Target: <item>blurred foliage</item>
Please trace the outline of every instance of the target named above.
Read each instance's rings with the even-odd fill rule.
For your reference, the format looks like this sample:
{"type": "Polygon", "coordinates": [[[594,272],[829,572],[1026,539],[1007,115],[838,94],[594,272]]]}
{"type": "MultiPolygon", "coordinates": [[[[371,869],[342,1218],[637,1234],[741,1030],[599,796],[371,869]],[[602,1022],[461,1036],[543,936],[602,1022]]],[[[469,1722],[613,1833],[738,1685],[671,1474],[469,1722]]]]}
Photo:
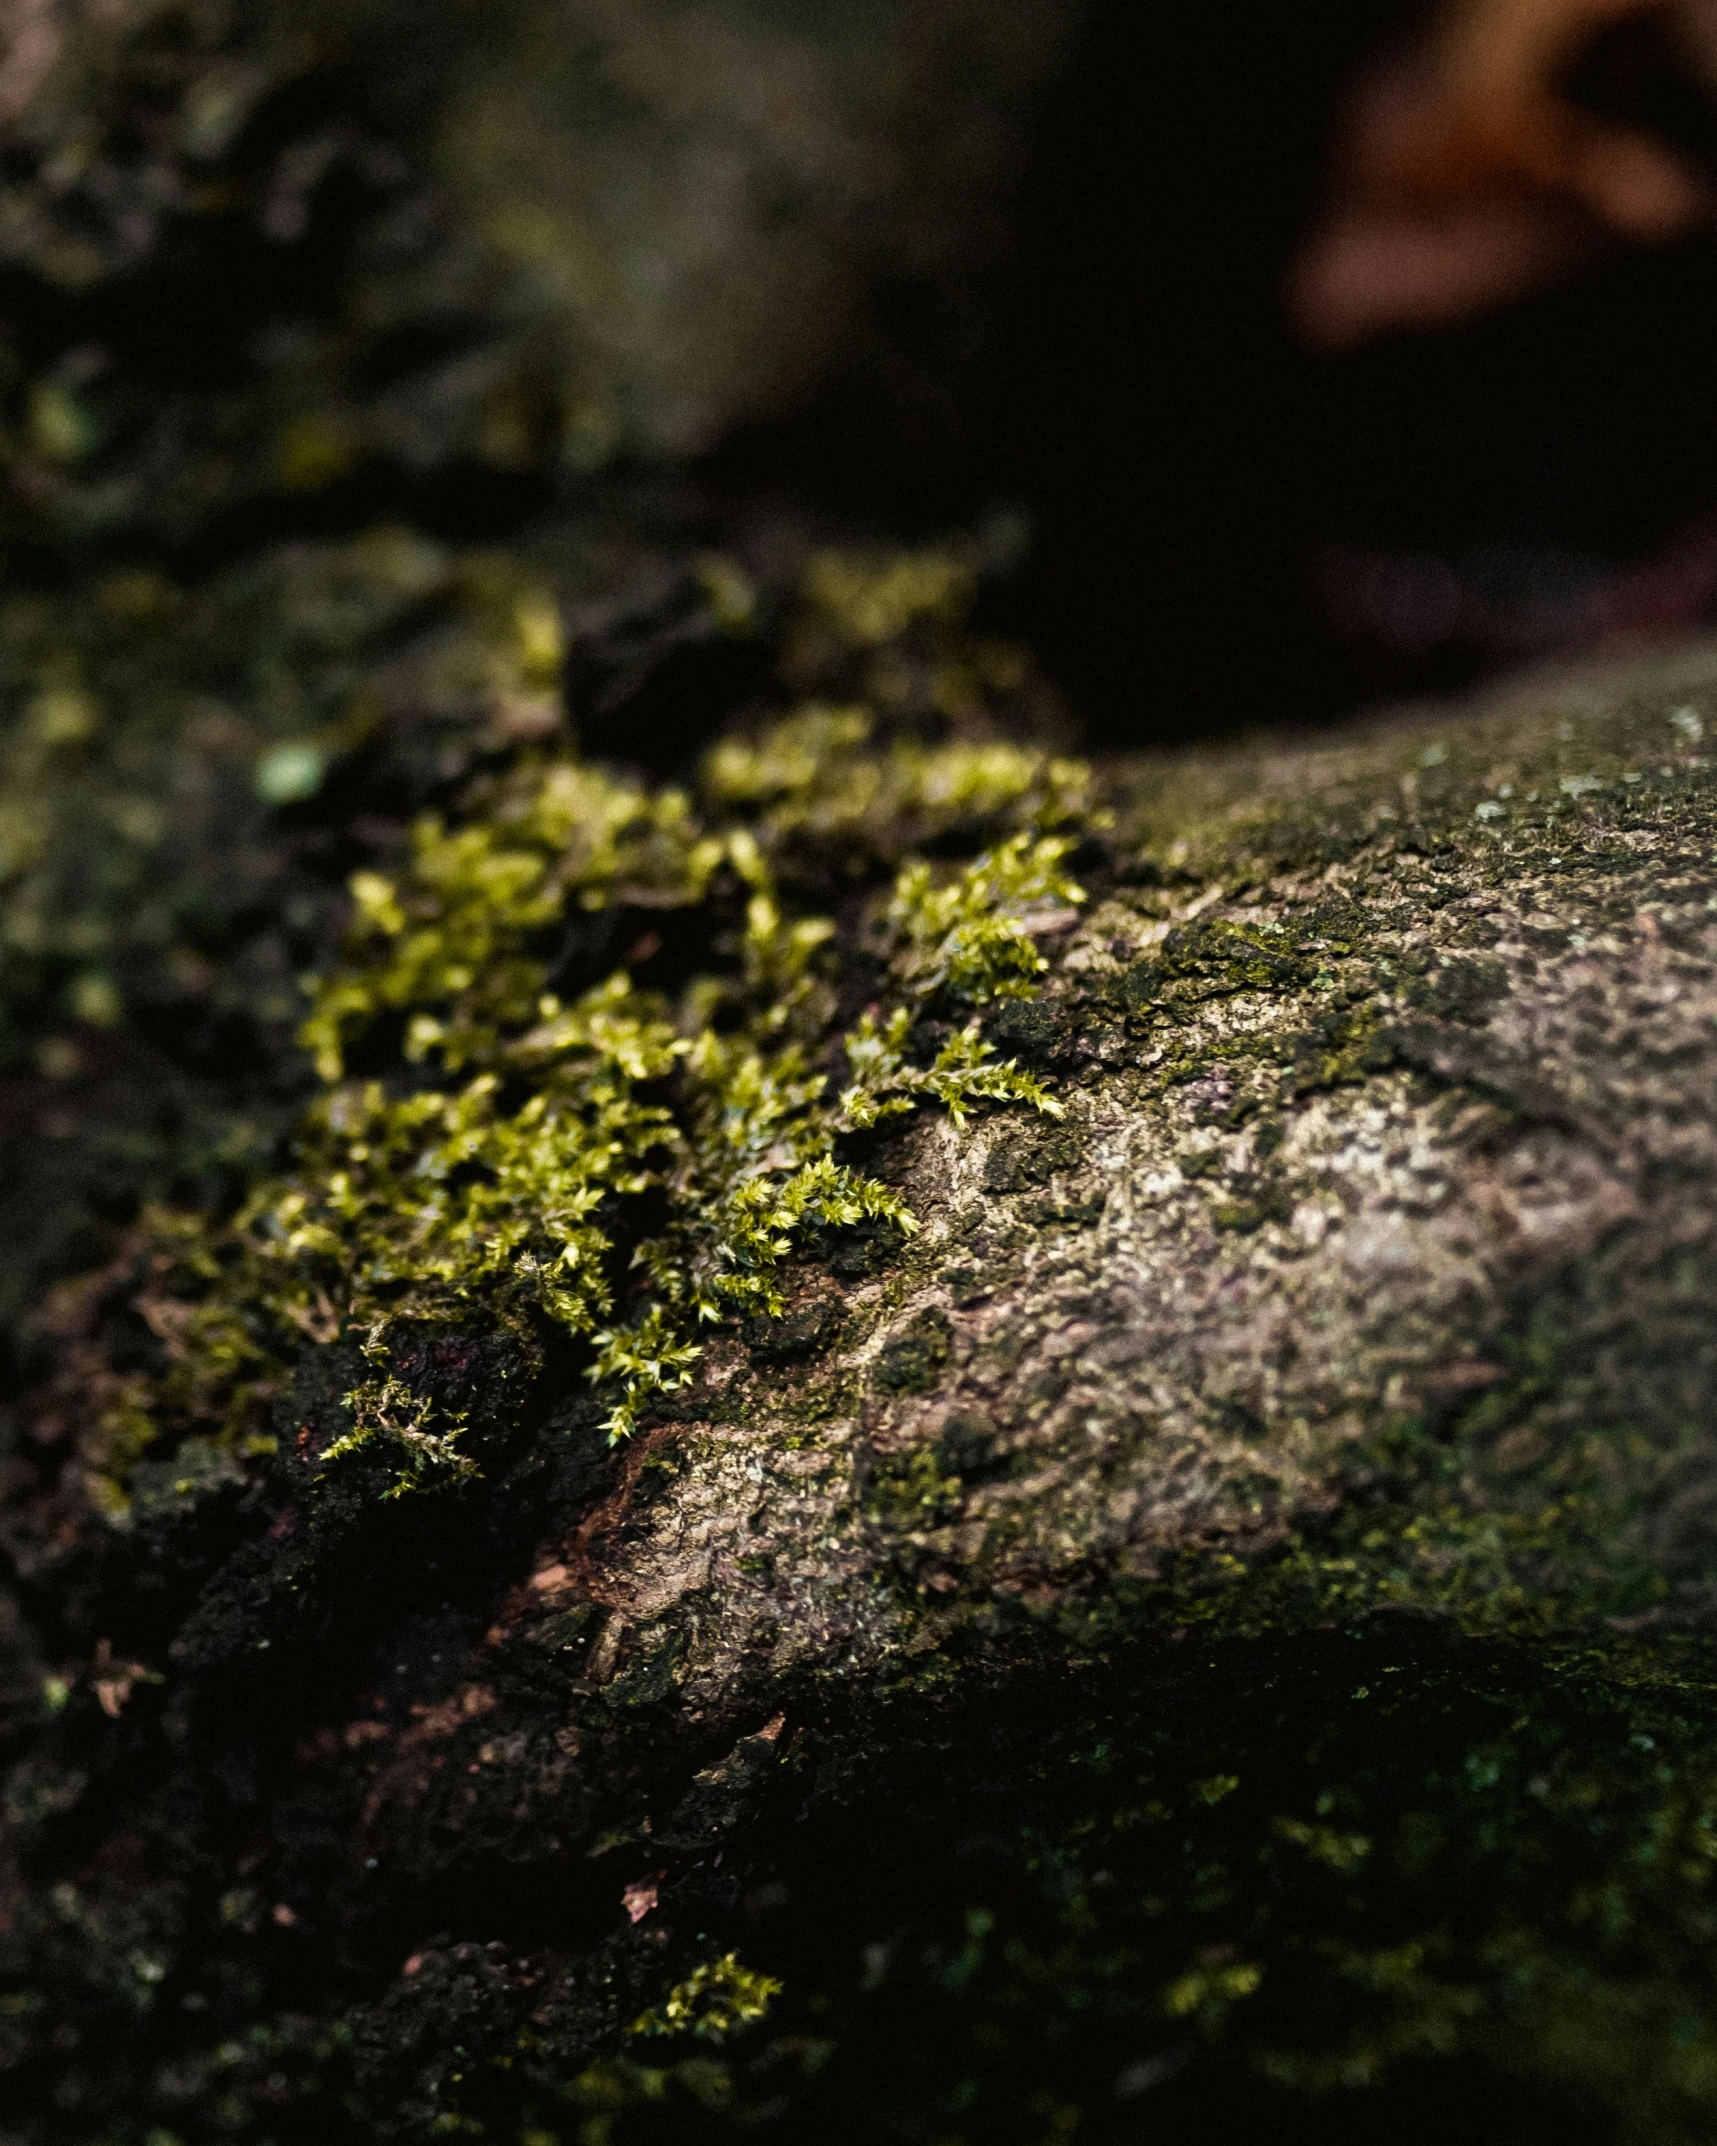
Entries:
{"type": "Polygon", "coordinates": [[[686,453],[807,383],[879,278],[945,276],[984,243],[1022,102],[1044,75],[1076,10],[1056,0],[995,12],[963,0],[793,7],[700,0],[641,7],[614,0],[116,0],[45,0],[21,10],[0,79],[0,117],[10,121],[0,204],[0,258],[13,285],[6,424],[16,513],[38,538],[77,546],[142,531],[171,546],[199,540],[237,511],[276,511],[381,477],[438,482],[460,465],[510,479],[598,469],[620,454],[686,453]]]}

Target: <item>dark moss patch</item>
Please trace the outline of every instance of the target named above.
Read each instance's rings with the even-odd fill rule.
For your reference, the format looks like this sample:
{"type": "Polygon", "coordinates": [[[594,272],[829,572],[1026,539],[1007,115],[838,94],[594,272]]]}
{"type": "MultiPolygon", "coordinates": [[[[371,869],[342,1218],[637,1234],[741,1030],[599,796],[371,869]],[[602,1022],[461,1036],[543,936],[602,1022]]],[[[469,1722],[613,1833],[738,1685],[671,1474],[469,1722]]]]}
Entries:
{"type": "Polygon", "coordinates": [[[926,1392],[939,1382],[952,1357],[952,1333],[946,1314],[932,1307],[916,1314],[905,1329],[890,1339],[878,1355],[875,1376],[878,1389],[889,1394],[905,1395],[926,1392]]]}
{"type": "Polygon", "coordinates": [[[1309,973],[1291,932],[1277,925],[1243,923],[1221,918],[1203,918],[1192,924],[1171,929],[1156,952],[1131,966],[1120,982],[1121,1000],[1134,1011],[1145,1012],[1179,985],[1175,999],[1191,1003],[1247,991],[1281,991],[1295,986],[1309,973]]]}
{"type": "Polygon", "coordinates": [[[796,1361],[816,1352],[832,1338],[841,1321],[840,1306],[827,1297],[816,1297],[790,1306],[777,1318],[748,1320],[742,1330],[747,1347],[762,1361],[781,1363],[796,1361]]]}
{"type": "Polygon", "coordinates": [[[1500,963],[1481,961],[1449,961],[1427,975],[1419,986],[1407,994],[1409,1002],[1441,1018],[1481,1026],[1488,1022],[1507,995],[1508,973],[1500,963]]]}
{"type": "Polygon", "coordinates": [[[866,1503],[871,1516],[909,1534],[938,1526],[957,1510],[963,1485],[959,1476],[946,1471],[943,1454],[937,1447],[924,1446],[879,1461],[872,1471],[866,1503]]]}
{"type": "Polygon", "coordinates": [[[1292,1191],[1284,1181],[1264,1176],[1239,1176],[1229,1179],[1224,1189],[1226,1195],[1214,1203],[1210,1212],[1217,1229],[1250,1235],[1268,1222],[1286,1222],[1292,1214],[1294,1203],[1292,1191]]]}
{"type": "Polygon", "coordinates": [[[998,1052],[1039,1070],[1048,1070],[1067,1059],[1077,1039],[1067,1033],[1067,1014],[1041,1000],[1016,1000],[1004,1004],[992,1021],[990,1031],[998,1052]]]}
{"type": "Polygon", "coordinates": [[[1045,1184],[1057,1173],[1075,1169],[1083,1158],[1084,1146],[1077,1129],[1063,1123],[995,1130],[985,1160],[983,1183],[987,1192],[1010,1193],[1045,1184]]]}

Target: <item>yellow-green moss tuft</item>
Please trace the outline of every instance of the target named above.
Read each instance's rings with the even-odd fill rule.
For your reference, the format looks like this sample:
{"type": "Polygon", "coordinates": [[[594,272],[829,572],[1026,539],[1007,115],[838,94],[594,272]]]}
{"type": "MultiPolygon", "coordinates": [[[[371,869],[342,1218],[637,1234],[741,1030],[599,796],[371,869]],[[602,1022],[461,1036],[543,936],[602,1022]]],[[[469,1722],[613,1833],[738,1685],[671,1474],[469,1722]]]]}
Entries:
{"type": "Polygon", "coordinates": [[[810,1233],[864,1224],[916,1228],[905,1203],[842,1148],[847,1138],[929,1103],[962,1118],[978,1103],[1059,1110],[1039,1078],[998,1057],[979,1025],[986,1005],[1032,995],[1045,964],[1034,939],[1085,898],[1064,868],[1072,838],[1049,831],[1080,811],[1088,776],[1078,765],[1017,744],[876,737],[869,713],[811,707],[709,754],[694,789],[644,787],[561,751],[529,757],[474,789],[460,812],[423,817],[398,868],[357,872],[342,958],[313,982],[303,1036],[320,1080],[283,1171],[260,1184],[224,1233],[161,1217],[155,1228],[179,1332],[199,1335],[196,1411],[241,1436],[301,1342],[361,1334],[375,1376],[347,1396],[353,1424],[324,1461],[381,1441],[404,1461],[396,1490],[456,1479],[474,1467],[401,1380],[389,1344],[407,1324],[497,1321],[519,1332],[554,1328],[582,1342],[618,1439],[654,1399],[691,1378],[701,1327],[733,1314],[779,1313],[778,1266],[810,1233]],[[838,941],[874,966],[874,999],[843,1019],[837,996],[838,941]],[[637,976],[669,935],[697,951],[647,987],[637,976]],[[924,840],[978,852],[962,866],[912,855],[924,840]]]}
{"type": "Polygon", "coordinates": [[[717,1959],[704,1963],[671,1989],[660,2005],[651,2008],[634,2021],[629,2031],[632,2036],[655,2037],[688,2034],[720,2043],[736,2030],[764,2020],[774,1997],[780,1994],[783,1986],[778,1980],[744,1966],[732,1951],[717,1959]]]}

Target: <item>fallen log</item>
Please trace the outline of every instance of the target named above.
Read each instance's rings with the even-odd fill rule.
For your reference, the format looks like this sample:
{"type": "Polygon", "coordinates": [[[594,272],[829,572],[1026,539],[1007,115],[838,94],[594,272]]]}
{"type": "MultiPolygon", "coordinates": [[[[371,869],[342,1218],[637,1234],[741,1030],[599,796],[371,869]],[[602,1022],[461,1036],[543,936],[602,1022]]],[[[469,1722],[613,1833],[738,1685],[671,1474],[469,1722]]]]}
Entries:
{"type": "MultiPolygon", "coordinates": [[[[11,1522],[27,1611],[7,1896],[19,2137],[724,2136],[1135,2138],[1264,2118],[1294,2137],[1473,2127],[1479,2136],[1707,2137],[1717,2104],[1717,2017],[1708,1961],[1717,1824],[1709,1670],[1717,784],[1717,655],[1700,645],[1585,667],[1335,735],[1108,764],[1075,809],[1077,892],[1011,912],[1045,964],[1037,993],[991,1007],[988,1035],[1055,1107],[1003,1100],[841,1132],[840,1149],[909,1214],[795,1238],[770,1306],[711,1324],[683,1382],[649,1394],[620,1441],[584,1378],[502,1315],[399,1326],[391,1358],[405,1384],[468,1425],[473,1468],[401,1497],[383,1438],[337,1462],[366,1362],[350,1325],[305,1338],[272,1405],[277,1452],[171,1428],[133,1460],[105,1520],[67,1516],[78,1468],[11,1522]]],[[[878,989],[862,919],[835,940],[835,967],[878,989]]]]}

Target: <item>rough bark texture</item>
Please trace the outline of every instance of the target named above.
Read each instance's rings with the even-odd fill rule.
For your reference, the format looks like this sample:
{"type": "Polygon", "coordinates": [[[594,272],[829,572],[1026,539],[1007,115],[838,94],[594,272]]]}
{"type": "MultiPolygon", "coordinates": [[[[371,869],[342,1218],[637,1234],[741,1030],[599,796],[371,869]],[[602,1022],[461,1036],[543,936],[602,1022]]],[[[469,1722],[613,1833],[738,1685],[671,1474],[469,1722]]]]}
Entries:
{"type": "Polygon", "coordinates": [[[581,1396],[534,1384],[503,1333],[426,1340],[414,1375],[499,1430],[486,1483],[395,1504],[314,1477],[356,1358],[344,1344],[306,1351],[261,1496],[219,1458],[140,1465],[129,1522],[102,1548],[12,1530],[49,1649],[103,1632],[12,1774],[20,2075],[41,2112],[17,2137],[431,2135],[720,2135],[731,2121],[875,2137],[1143,2137],[1255,2119],[1324,2136],[1472,2120],[1485,2136],[1707,2137],[1713,2124],[1708,1728],[1713,1226],[1717,655],[1700,648],[1526,684],[1479,708],[1394,719],[1362,735],[1112,767],[1084,911],[1039,920],[1054,963],[1042,998],[1010,1009],[1005,1040],[1053,1081],[1065,1119],[918,1120],[877,1152],[923,1225],[904,1253],[865,1244],[795,1269],[785,1316],[714,1338],[697,1382],[614,1452],[581,1396]],[[787,2027],[742,2031],[784,1978],[787,2027]]]}
{"type": "Polygon", "coordinates": [[[1056,1073],[1069,1116],[1049,1129],[1000,1113],[972,1131],[928,1120],[902,1140],[892,1165],[925,1227],[907,1258],[857,1285],[810,1274],[780,1336],[716,1349],[694,1395],[622,1460],[623,1490],[540,1566],[504,1622],[510,1635],[576,1602],[598,1608],[597,1681],[671,1675],[688,1723],[775,1712],[791,1680],[927,1675],[958,1634],[980,1647],[1002,1603],[1050,1613],[1162,1573],[1199,1545],[1256,1556],[1341,1500],[1360,1456],[1401,1421],[1496,1424],[1503,1471],[1533,1469],[1601,1427],[1642,1441],[1631,1543],[1681,1591],[1700,1586],[1703,1456],[1695,1433],[1712,1377],[1703,1307],[1711,1206],[1709,838],[1702,739],[1709,659],[1701,653],[1604,679],[1530,688],[1479,714],[1431,715],[1359,741],[1117,770],[1119,885],[1058,935],[1053,983],[1010,1035],[1056,1073]],[[1522,1377],[1521,1352],[1536,1333],[1550,1358],[1522,1377]]]}
{"type": "MultiPolygon", "coordinates": [[[[308,1320],[267,1425],[145,1405],[192,1358],[140,1214],[161,1200],[218,1222],[286,1149],[315,1077],[295,1044],[303,969],[330,964],[351,873],[395,871],[423,811],[465,814],[572,750],[681,769],[736,712],[802,711],[759,757],[857,738],[838,842],[810,815],[775,859],[820,916],[831,1051],[890,972],[868,934],[916,847],[937,873],[1039,819],[1053,709],[1024,660],[966,635],[955,614],[1019,531],[889,561],[827,552],[781,516],[721,554],[671,469],[614,458],[702,446],[892,336],[856,327],[877,281],[946,303],[955,342],[1018,113],[1078,10],[565,3],[321,10],[152,4],[18,8],[0,54],[4,606],[0,606],[0,1311],[18,1377],[2,1417],[0,2035],[3,2146],[176,2146],[460,2137],[514,2146],[747,2136],[1020,2145],[1213,2137],[1689,2141],[1717,2137],[1717,1682],[1711,1667],[1717,1008],[1717,651],[1645,655],[1349,734],[1103,767],[1070,864],[1089,899],[1015,904],[1050,963],[1040,995],[990,1009],[990,1032],[1059,1102],[839,1134],[844,1161],[888,1180],[920,1227],[833,1230],[789,1264],[781,1316],[713,1329],[695,1377],[612,1448],[576,1345],[473,1295],[459,1324],[400,1326],[391,1368],[465,1434],[481,1473],[400,1499],[373,1448],[331,1463],[367,1361],[335,1317],[308,1320]],[[967,754],[971,810],[887,805],[893,749],[967,754]]],[[[647,905],[611,888],[563,928],[579,990],[620,964],[735,975],[756,877],[647,905]]],[[[378,1021],[367,1068],[408,1096],[428,1077],[378,1021]]],[[[914,999],[919,1075],[967,1014],[914,999]]],[[[724,827],[768,834],[769,782],[724,827]]]]}

